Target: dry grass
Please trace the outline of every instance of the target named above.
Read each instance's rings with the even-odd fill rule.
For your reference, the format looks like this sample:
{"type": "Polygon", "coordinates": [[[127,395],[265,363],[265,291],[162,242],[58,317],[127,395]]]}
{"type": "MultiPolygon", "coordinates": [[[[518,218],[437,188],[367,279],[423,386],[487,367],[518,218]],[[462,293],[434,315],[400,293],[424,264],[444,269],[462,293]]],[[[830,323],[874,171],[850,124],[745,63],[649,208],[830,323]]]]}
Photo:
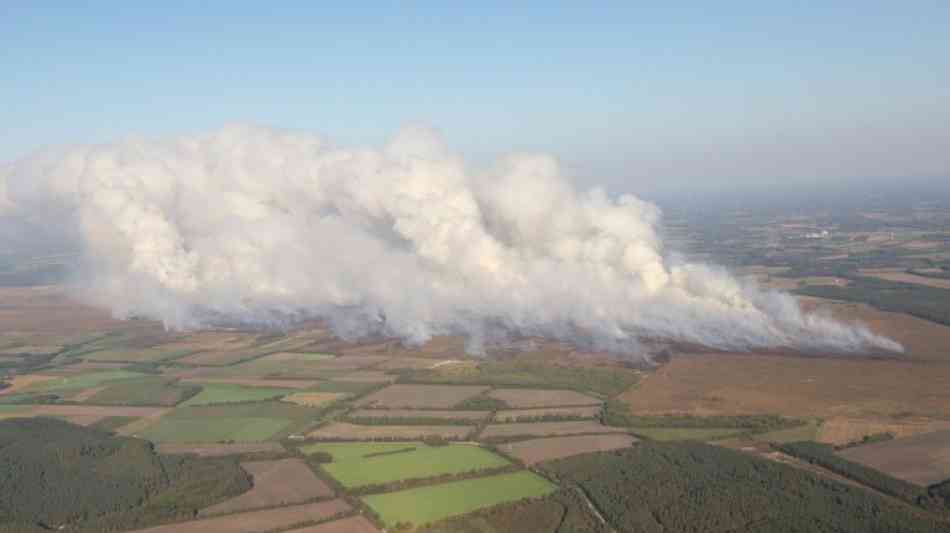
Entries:
{"type": "Polygon", "coordinates": [[[950,478],[950,430],[946,430],[850,448],[838,453],[846,459],[860,463],[900,479],[923,486],[927,486],[938,483],[950,478]]]}
{"type": "Polygon", "coordinates": [[[24,375],[18,375],[9,380],[10,386],[0,390],[0,396],[16,393],[35,384],[55,379],[59,379],[59,376],[55,376],[34,374],[26,374],[24,375]]]}
{"type": "Polygon", "coordinates": [[[273,509],[234,514],[218,517],[164,525],[145,529],[136,530],[132,533],[258,533],[283,529],[297,524],[328,519],[351,511],[352,507],[340,498],[324,502],[284,507],[273,509]]]}
{"type": "Polygon", "coordinates": [[[950,421],[915,417],[903,417],[898,419],[888,418],[870,418],[860,419],[845,417],[833,417],[822,422],[817,435],[817,441],[838,445],[859,441],[865,436],[883,433],[890,433],[899,438],[941,430],[950,430],[950,421]]]}
{"type": "Polygon", "coordinates": [[[503,401],[513,408],[533,408],[546,407],[600,405],[601,400],[570,390],[520,389],[496,389],[489,392],[490,397],[503,401]]]}
{"type": "Polygon", "coordinates": [[[369,440],[388,439],[417,440],[427,437],[436,436],[448,439],[463,439],[473,431],[474,427],[454,425],[436,426],[421,425],[403,426],[396,425],[390,426],[360,425],[338,422],[334,422],[309,433],[307,436],[318,439],[333,440],[369,440]]]}
{"type": "Polygon", "coordinates": [[[298,392],[281,398],[281,401],[288,402],[307,407],[318,407],[326,405],[346,396],[344,393],[314,392],[298,392]]]}
{"type": "Polygon", "coordinates": [[[545,461],[563,458],[585,453],[614,450],[631,446],[637,439],[631,435],[621,434],[614,435],[584,435],[548,438],[533,439],[500,445],[500,450],[530,465],[545,461]]]}
{"type": "Polygon", "coordinates": [[[488,387],[481,386],[419,385],[396,384],[391,385],[360,400],[357,404],[362,407],[377,405],[387,408],[419,408],[442,409],[450,408],[469,398],[476,396],[486,391],[488,387]]]}
{"type": "Polygon", "coordinates": [[[241,467],[253,477],[253,485],[250,490],[238,496],[199,511],[199,517],[305,502],[309,500],[333,496],[333,490],[323,481],[316,477],[304,461],[296,458],[241,463],[241,467]]]}

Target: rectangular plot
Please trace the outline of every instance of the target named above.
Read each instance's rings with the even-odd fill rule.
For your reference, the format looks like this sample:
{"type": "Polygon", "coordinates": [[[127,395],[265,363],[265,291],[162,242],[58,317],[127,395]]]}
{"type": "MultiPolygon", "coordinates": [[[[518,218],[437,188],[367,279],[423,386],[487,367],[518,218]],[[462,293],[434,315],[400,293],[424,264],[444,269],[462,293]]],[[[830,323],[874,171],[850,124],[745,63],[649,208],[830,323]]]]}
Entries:
{"type": "Polygon", "coordinates": [[[307,522],[325,520],[351,511],[352,507],[340,498],[331,501],[243,513],[239,513],[213,518],[209,518],[165,525],[137,530],[131,533],[204,533],[208,532],[253,533],[276,530],[307,522]]]}
{"type": "Polygon", "coordinates": [[[224,383],[211,383],[202,385],[202,391],[185,402],[181,406],[190,406],[267,400],[283,396],[295,392],[291,389],[281,388],[249,387],[240,385],[224,383]]]}
{"type": "Polygon", "coordinates": [[[309,455],[320,452],[329,453],[334,461],[344,462],[361,459],[369,455],[414,449],[424,445],[419,441],[406,441],[404,442],[323,442],[305,445],[299,448],[302,453],[309,455]]]}
{"type": "Polygon", "coordinates": [[[187,383],[222,383],[249,386],[260,387],[288,388],[299,389],[307,389],[319,383],[318,381],[312,380],[276,379],[266,379],[244,378],[237,377],[231,378],[217,378],[183,377],[181,381],[187,383]]]}
{"type": "Polygon", "coordinates": [[[268,461],[241,462],[241,467],[253,477],[253,485],[251,489],[240,495],[199,511],[199,517],[253,509],[305,502],[313,499],[330,497],[334,494],[332,489],[323,481],[316,477],[304,461],[300,459],[291,458],[268,461]]]}
{"type": "Polygon", "coordinates": [[[490,397],[503,401],[513,408],[527,408],[594,405],[599,405],[602,400],[570,390],[538,389],[516,389],[496,389],[489,392],[490,397]]]}
{"type": "Polygon", "coordinates": [[[454,406],[469,398],[476,396],[486,391],[489,387],[479,386],[425,385],[393,384],[360,400],[357,405],[364,407],[377,405],[389,408],[419,408],[446,409],[454,406]]]}
{"type": "Polygon", "coordinates": [[[408,426],[404,425],[382,426],[359,425],[339,422],[334,422],[309,433],[308,436],[316,439],[339,440],[403,439],[410,440],[423,439],[427,437],[440,437],[448,439],[463,439],[476,429],[472,426],[446,425],[442,426],[432,425],[418,425],[408,426]]]}
{"type": "Polygon", "coordinates": [[[557,490],[556,486],[533,473],[526,471],[459,481],[418,488],[363,497],[362,500],[379,515],[388,526],[403,522],[421,525],[470,512],[502,503],[543,496],[557,490]]]}
{"type": "Polygon", "coordinates": [[[530,465],[545,461],[562,458],[585,453],[614,450],[631,446],[637,439],[632,436],[623,434],[610,435],[585,435],[534,439],[505,444],[498,447],[504,452],[509,454],[530,465]]]}
{"type": "Polygon", "coordinates": [[[850,448],[837,452],[840,456],[906,481],[923,486],[939,483],[950,478],[950,430],[944,430],[850,448]]]}
{"type": "Polygon", "coordinates": [[[605,426],[593,421],[568,421],[562,422],[514,423],[487,425],[479,438],[506,438],[524,436],[555,436],[576,434],[617,433],[624,433],[626,429],[605,426]]]}
{"type": "Polygon", "coordinates": [[[321,465],[324,470],[345,487],[350,488],[389,483],[407,479],[426,478],[503,467],[511,464],[507,460],[477,446],[465,445],[456,445],[431,447],[423,445],[409,451],[340,462],[334,462],[321,465]]]}
{"type": "Polygon", "coordinates": [[[193,418],[164,417],[139,432],[141,437],[158,442],[192,442],[243,441],[255,442],[267,440],[292,423],[288,419],[272,418],[239,417],[193,418]]]}
{"type": "Polygon", "coordinates": [[[561,417],[594,418],[599,414],[601,408],[598,404],[594,406],[563,407],[524,409],[500,410],[496,412],[495,420],[499,422],[513,422],[522,419],[534,419],[548,417],[561,417]]]}
{"type": "Polygon", "coordinates": [[[358,409],[349,413],[350,419],[384,419],[391,420],[396,424],[401,419],[433,419],[456,420],[469,420],[475,422],[483,420],[491,413],[487,411],[447,410],[415,409],[358,409]]]}
{"type": "Polygon", "coordinates": [[[379,533],[379,530],[369,520],[362,516],[353,516],[350,517],[300,529],[289,530],[285,533],[379,533]]]}
{"type": "Polygon", "coordinates": [[[278,442],[244,443],[175,443],[168,442],[157,444],[156,448],[159,454],[194,454],[203,457],[213,457],[251,453],[282,453],[286,451],[278,442]]]}

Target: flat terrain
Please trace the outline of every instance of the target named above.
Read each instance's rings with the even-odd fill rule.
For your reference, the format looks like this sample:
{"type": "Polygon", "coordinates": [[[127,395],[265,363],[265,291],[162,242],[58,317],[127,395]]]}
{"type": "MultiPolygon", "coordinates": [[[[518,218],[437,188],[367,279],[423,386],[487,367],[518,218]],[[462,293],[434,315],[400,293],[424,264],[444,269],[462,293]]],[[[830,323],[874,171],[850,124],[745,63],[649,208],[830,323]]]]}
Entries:
{"type": "Polygon", "coordinates": [[[489,451],[477,446],[459,444],[433,447],[422,445],[410,450],[396,451],[382,455],[351,460],[337,461],[320,465],[324,470],[346,488],[355,488],[370,485],[384,484],[407,479],[428,478],[448,474],[457,474],[507,466],[509,461],[489,451]]]}
{"type": "Polygon", "coordinates": [[[350,511],[352,507],[340,498],[330,501],[234,514],[224,516],[177,523],[137,530],[133,533],[225,533],[260,533],[308,522],[325,520],[350,511]]]}
{"type": "Polygon", "coordinates": [[[299,448],[301,452],[308,455],[320,452],[329,453],[335,462],[344,462],[358,460],[371,455],[400,451],[411,450],[424,445],[420,442],[408,441],[404,442],[323,442],[304,445],[299,448]]]}
{"type": "Polygon", "coordinates": [[[522,389],[495,389],[489,392],[490,397],[503,401],[513,408],[533,408],[567,406],[581,406],[598,405],[602,402],[598,399],[574,391],[568,390],[522,389]]]}
{"type": "Polygon", "coordinates": [[[759,354],[706,354],[674,356],[673,360],[645,378],[638,386],[623,395],[622,399],[638,414],[688,413],[698,415],[775,414],[797,417],[854,416],[888,416],[912,414],[937,417],[950,415],[950,365],[915,361],[822,358],[808,358],[759,354]]]}
{"type": "Polygon", "coordinates": [[[530,465],[545,461],[563,458],[585,453],[614,450],[631,446],[637,439],[632,436],[623,434],[615,435],[586,435],[533,439],[499,445],[500,450],[530,465]]]}
{"type": "Polygon", "coordinates": [[[379,533],[379,531],[369,520],[362,516],[354,516],[300,529],[293,529],[285,533],[379,533]]]}
{"type": "Polygon", "coordinates": [[[735,428],[674,428],[652,427],[639,427],[630,429],[636,435],[657,441],[678,441],[685,440],[708,441],[723,439],[741,434],[744,430],[735,428]]]}
{"type": "Polygon", "coordinates": [[[246,493],[204,509],[199,512],[199,517],[282,505],[302,503],[313,499],[333,497],[333,490],[323,481],[316,477],[304,461],[295,458],[267,461],[242,462],[240,466],[252,476],[253,486],[246,493]]]}
{"type": "Polygon", "coordinates": [[[391,408],[414,408],[445,409],[450,408],[469,398],[476,396],[486,391],[489,387],[479,386],[426,385],[393,384],[358,401],[357,405],[365,407],[369,406],[391,408]]]}
{"type": "Polygon", "coordinates": [[[289,388],[296,389],[307,389],[315,386],[318,382],[314,380],[274,379],[238,378],[198,378],[184,377],[180,380],[185,383],[210,384],[230,384],[254,387],[289,388]]]}
{"type": "Polygon", "coordinates": [[[839,455],[847,459],[886,473],[894,477],[923,486],[939,483],[950,478],[950,430],[935,432],[854,447],[839,451],[839,455]]]}
{"type": "Polygon", "coordinates": [[[277,442],[263,442],[261,443],[161,443],[156,445],[157,452],[164,454],[184,454],[188,453],[206,457],[224,456],[229,455],[266,452],[273,453],[284,453],[284,448],[277,442]]]}
{"type": "Polygon", "coordinates": [[[480,435],[480,438],[504,438],[526,436],[554,436],[580,434],[611,433],[626,432],[624,428],[609,427],[593,421],[563,421],[557,422],[517,423],[495,424],[487,425],[480,435]]]}
{"type": "Polygon", "coordinates": [[[519,419],[530,419],[546,417],[560,417],[593,418],[597,416],[601,408],[598,404],[593,406],[567,407],[559,407],[528,409],[498,410],[495,415],[494,420],[500,422],[505,422],[516,421],[519,419]]]}
{"type": "Polygon", "coordinates": [[[910,283],[943,289],[950,289],[950,279],[941,279],[912,274],[900,269],[863,269],[859,271],[862,275],[890,281],[895,281],[905,283],[910,283]]]}
{"type": "Polygon", "coordinates": [[[526,471],[453,482],[413,489],[368,496],[361,499],[379,515],[386,524],[391,527],[400,522],[409,522],[417,526],[506,502],[546,495],[556,490],[556,486],[533,473],[526,471]]]}
{"type": "Polygon", "coordinates": [[[284,396],[295,391],[285,388],[253,387],[228,383],[207,383],[202,385],[201,392],[184,402],[182,406],[207,405],[211,404],[232,403],[266,400],[284,396]]]}
{"type": "Polygon", "coordinates": [[[950,420],[945,420],[903,416],[898,418],[886,417],[868,417],[864,418],[832,417],[824,420],[818,429],[817,435],[813,440],[838,445],[859,441],[863,436],[881,433],[889,433],[898,438],[944,430],[950,430],[950,420]]]}
{"type": "Polygon", "coordinates": [[[339,422],[334,422],[308,433],[308,437],[319,439],[336,440],[413,439],[421,439],[434,436],[450,439],[463,439],[474,430],[474,426],[443,425],[361,425],[339,422]]]}
{"type": "Polygon", "coordinates": [[[447,410],[417,409],[356,409],[347,415],[353,419],[365,418],[384,419],[390,419],[397,424],[400,419],[414,418],[456,420],[463,420],[477,422],[486,419],[491,412],[485,411],[447,410]]]}
{"type": "Polygon", "coordinates": [[[297,392],[284,397],[280,400],[302,406],[313,407],[325,406],[346,396],[344,393],[326,392],[297,392]]]}
{"type": "Polygon", "coordinates": [[[317,416],[318,412],[281,402],[266,402],[180,407],[137,431],[137,435],[158,442],[186,442],[203,443],[224,441],[257,442],[271,439],[279,432],[296,424],[302,424],[317,416]]]}

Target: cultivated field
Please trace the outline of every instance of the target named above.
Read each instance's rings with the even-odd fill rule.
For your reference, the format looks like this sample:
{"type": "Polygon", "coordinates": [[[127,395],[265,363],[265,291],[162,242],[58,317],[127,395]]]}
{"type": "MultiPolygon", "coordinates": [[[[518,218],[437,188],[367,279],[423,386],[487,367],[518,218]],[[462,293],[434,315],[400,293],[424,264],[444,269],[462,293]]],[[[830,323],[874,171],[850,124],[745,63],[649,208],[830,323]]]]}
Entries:
{"type": "Polygon", "coordinates": [[[285,453],[283,446],[275,442],[262,442],[257,443],[162,443],[156,445],[157,451],[162,454],[193,454],[204,457],[212,457],[253,453],[285,453]]]}
{"type": "Polygon", "coordinates": [[[546,495],[557,490],[556,486],[533,473],[526,471],[459,481],[413,489],[368,496],[361,499],[379,515],[390,528],[401,521],[421,525],[502,503],[546,495]]]}
{"type": "Polygon", "coordinates": [[[266,400],[280,397],[295,392],[291,389],[283,388],[251,387],[227,383],[204,383],[201,392],[184,402],[181,406],[190,406],[257,401],[266,400]]]}
{"type": "Polygon", "coordinates": [[[858,272],[865,276],[891,281],[916,284],[942,289],[950,289],[950,279],[942,279],[912,274],[900,269],[863,269],[858,272]]]}
{"type": "Polygon", "coordinates": [[[335,462],[344,462],[358,460],[368,456],[379,454],[411,450],[424,445],[420,442],[408,441],[404,442],[322,442],[304,445],[299,448],[302,453],[309,455],[319,452],[329,453],[335,462]]]}
{"type": "Polygon", "coordinates": [[[524,436],[555,436],[581,434],[612,433],[624,433],[626,429],[605,426],[593,421],[565,421],[559,422],[488,424],[478,437],[486,439],[519,437],[524,436]]]}
{"type": "Polygon", "coordinates": [[[123,370],[104,370],[74,375],[69,375],[35,383],[21,390],[21,392],[40,392],[44,393],[51,392],[59,392],[97,387],[110,382],[129,379],[146,377],[146,374],[123,370]]]}
{"type": "Polygon", "coordinates": [[[593,406],[567,407],[561,407],[526,409],[500,410],[495,413],[494,420],[498,422],[512,422],[521,419],[533,419],[547,417],[593,418],[597,416],[601,408],[598,404],[593,406]]]}
{"type": "Polygon", "coordinates": [[[395,424],[401,419],[430,419],[461,420],[477,422],[486,419],[491,412],[485,411],[447,410],[417,409],[356,409],[348,414],[348,418],[355,419],[365,418],[376,419],[383,419],[392,420],[395,424]]]}
{"type": "Polygon", "coordinates": [[[170,360],[180,358],[194,353],[194,350],[180,349],[172,347],[161,346],[143,349],[112,349],[93,352],[85,355],[84,357],[91,361],[112,362],[154,362],[170,360]]]}
{"type": "Polygon", "coordinates": [[[900,479],[923,486],[928,486],[950,479],[950,430],[940,431],[849,448],[838,452],[839,455],[849,460],[860,463],[900,479]]]}
{"type": "Polygon", "coordinates": [[[936,431],[945,430],[950,430],[950,420],[940,420],[912,417],[888,418],[873,418],[857,419],[845,417],[833,417],[823,421],[814,440],[837,445],[841,445],[858,441],[866,435],[889,433],[898,438],[936,431]]]}
{"type": "Polygon", "coordinates": [[[304,461],[295,458],[266,461],[242,462],[240,466],[252,476],[253,485],[250,490],[241,495],[201,510],[198,516],[202,517],[233,512],[305,502],[309,500],[333,496],[333,490],[323,481],[316,477],[304,461]]]}
{"type": "Polygon", "coordinates": [[[8,381],[9,386],[0,390],[0,396],[16,393],[55,379],[60,379],[56,376],[34,374],[16,375],[8,381]]]}
{"type": "Polygon", "coordinates": [[[281,529],[308,522],[325,520],[351,511],[352,507],[340,498],[330,501],[277,508],[273,509],[232,514],[224,516],[177,523],[137,530],[132,533],[215,533],[219,532],[236,533],[259,533],[281,529]]]}
{"type": "Polygon", "coordinates": [[[580,454],[601,451],[606,451],[628,447],[638,440],[632,436],[623,434],[613,435],[584,435],[548,438],[533,439],[500,445],[500,450],[530,465],[545,461],[567,457],[580,454]]]}
{"type": "Polygon", "coordinates": [[[61,418],[79,425],[90,425],[109,417],[137,417],[158,416],[168,411],[168,409],[144,407],[96,406],[74,405],[31,405],[27,406],[13,406],[17,407],[25,407],[23,411],[17,411],[19,416],[29,417],[42,416],[61,418]]]}
{"type": "Polygon", "coordinates": [[[395,380],[397,376],[386,374],[385,372],[376,370],[364,370],[360,371],[356,371],[344,374],[337,379],[341,381],[376,383],[391,382],[395,380]]]}
{"type": "Polygon", "coordinates": [[[448,409],[469,398],[476,396],[486,391],[489,387],[477,386],[431,385],[419,385],[393,384],[358,401],[357,405],[364,407],[368,406],[390,408],[448,409]]]}
{"type": "Polygon", "coordinates": [[[361,425],[339,422],[334,422],[311,432],[306,436],[317,439],[338,440],[366,440],[389,439],[403,439],[410,440],[428,437],[440,437],[448,439],[463,439],[472,432],[475,428],[471,426],[449,425],[361,425]]]}
{"type": "Polygon", "coordinates": [[[197,386],[181,385],[173,378],[157,376],[148,377],[111,382],[99,387],[85,389],[79,394],[70,397],[70,401],[85,402],[93,404],[122,405],[149,405],[172,406],[177,405],[183,398],[196,392],[197,386]]]}
{"type": "Polygon", "coordinates": [[[680,441],[685,440],[706,441],[710,441],[722,439],[739,435],[744,432],[742,429],[732,428],[675,428],[653,427],[637,427],[631,429],[632,432],[641,437],[656,441],[680,441]]]}
{"type": "Polygon", "coordinates": [[[567,406],[580,406],[599,405],[601,400],[570,390],[518,389],[495,389],[489,392],[490,397],[503,401],[513,408],[533,408],[567,406]]]}
{"type": "Polygon", "coordinates": [[[324,392],[296,392],[280,399],[283,401],[303,406],[312,407],[318,407],[327,405],[346,396],[344,393],[324,392]]]}
{"type": "Polygon", "coordinates": [[[509,461],[489,451],[477,446],[459,444],[433,447],[422,445],[410,450],[392,452],[382,455],[346,461],[336,461],[320,465],[324,470],[346,488],[355,488],[370,485],[384,484],[407,479],[428,478],[448,474],[457,474],[507,466],[509,461]]]}
{"type": "Polygon", "coordinates": [[[294,529],[285,533],[379,533],[379,530],[368,520],[362,516],[353,516],[350,517],[300,529],[294,529]]]}
{"type": "Polygon", "coordinates": [[[309,409],[280,402],[259,402],[255,403],[231,404],[205,406],[179,407],[136,432],[141,436],[157,442],[184,442],[203,443],[224,441],[257,442],[270,439],[280,432],[296,425],[306,423],[318,414],[309,409]]]}
{"type": "Polygon", "coordinates": [[[251,387],[269,387],[278,388],[307,389],[312,387],[320,382],[313,380],[272,379],[238,378],[200,378],[184,377],[180,380],[185,383],[212,384],[228,384],[241,385],[251,387]]]}

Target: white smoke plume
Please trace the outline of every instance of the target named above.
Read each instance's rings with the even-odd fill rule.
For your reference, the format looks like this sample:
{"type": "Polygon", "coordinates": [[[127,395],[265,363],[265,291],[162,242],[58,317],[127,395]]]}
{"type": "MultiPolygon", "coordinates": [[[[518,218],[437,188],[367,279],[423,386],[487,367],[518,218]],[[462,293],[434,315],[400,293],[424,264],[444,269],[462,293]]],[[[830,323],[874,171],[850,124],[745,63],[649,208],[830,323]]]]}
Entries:
{"type": "Polygon", "coordinates": [[[230,126],[210,133],[161,141],[131,139],[114,145],[70,148],[40,153],[2,168],[0,187],[8,210],[58,223],[84,252],[87,293],[120,316],[145,316],[161,320],[170,328],[197,328],[226,321],[273,323],[306,318],[325,318],[344,339],[380,333],[420,344],[435,335],[466,335],[472,352],[480,352],[484,342],[508,336],[539,336],[587,344],[606,350],[646,357],[641,341],[657,339],[739,350],[790,347],[812,351],[901,350],[900,346],[865,329],[802,311],[792,296],[743,284],[722,270],[699,264],[675,263],[667,259],[656,229],[661,215],[657,207],[628,194],[613,200],[601,190],[576,191],[561,174],[555,159],[544,155],[507,156],[489,170],[472,170],[426,128],[406,128],[380,149],[339,148],[319,136],[250,126],[230,126]]]}

